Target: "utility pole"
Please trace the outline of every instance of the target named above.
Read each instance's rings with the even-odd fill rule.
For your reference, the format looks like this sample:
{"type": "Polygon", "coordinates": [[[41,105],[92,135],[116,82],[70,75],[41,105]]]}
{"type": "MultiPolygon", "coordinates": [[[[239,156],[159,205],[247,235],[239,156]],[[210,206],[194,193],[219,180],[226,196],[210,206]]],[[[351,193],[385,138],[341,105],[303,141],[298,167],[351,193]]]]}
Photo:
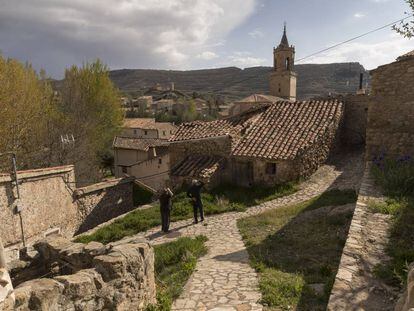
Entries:
{"type": "Polygon", "coordinates": [[[23,248],[26,248],[26,243],[25,238],[23,221],[21,212],[22,208],[20,204],[20,196],[19,183],[17,173],[17,165],[16,154],[13,152],[7,152],[5,153],[1,153],[0,156],[11,156],[12,160],[12,169],[13,171],[11,175],[12,175],[15,183],[16,191],[16,201],[17,201],[14,209],[14,213],[19,215],[21,231],[21,236],[22,240],[23,248]]]}

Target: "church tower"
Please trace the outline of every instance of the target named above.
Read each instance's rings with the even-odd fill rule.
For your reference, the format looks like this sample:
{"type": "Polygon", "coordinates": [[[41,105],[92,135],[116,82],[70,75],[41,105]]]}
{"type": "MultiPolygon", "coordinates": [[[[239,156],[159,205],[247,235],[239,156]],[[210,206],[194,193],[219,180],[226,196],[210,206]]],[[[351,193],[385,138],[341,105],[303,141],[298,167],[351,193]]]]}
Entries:
{"type": "Polygon", "coordinates": [[[294,46],[289,46],[289,45],[286,33],[286,25],[285,23],[283,35],[280,43],[278,47],[274,48],[273,52],[274,62],[273,69],[270,76],[270,94],[274,96],[280,97],[289,100],[296,100],[296,84],[297,76],[295,72],[293,71],[294,65],[295,50],[294,46]]]}

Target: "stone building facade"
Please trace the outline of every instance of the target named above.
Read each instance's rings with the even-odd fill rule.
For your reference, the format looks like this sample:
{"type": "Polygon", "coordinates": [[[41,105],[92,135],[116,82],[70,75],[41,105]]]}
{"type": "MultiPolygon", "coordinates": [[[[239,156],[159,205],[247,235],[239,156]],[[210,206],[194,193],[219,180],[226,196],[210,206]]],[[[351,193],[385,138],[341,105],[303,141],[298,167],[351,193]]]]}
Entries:
{"type": "Polygon", "coordinates": [[[283,35],[280,43],[278,47],[273,49],[273,54],[274,64],[273,69],[270,76],[270,94],[274,96],[283,98],[289,100],[296,101],[297,74],[293,70],[294,66],[295,50],[294,46],[289,46],[289,44],[286,33],[286,26],[285,24],[283,35]]]}
{"type": "Polygon", "coordinates": [[[49,235],[60,234],[66,237],[72,237],[76,232],[85,230],[133,209],[132,185],[133,179],[116,179],[82,188],[75,189],[74,167],[72,165],[18,172],[20,199],[17,200],[16,186],[13,178],[8,174],[0,174],[0,232],[8,258],[17,258],[24,238],[26,245],[31,245],[37,240],[49,235]],[[22,210],[18,214],[16,208],[22,210]]]}
{"type": "Polygon", "coordinates": [[[372,71],[372,85],[371,98],[368,110],[366,158],[369,160],[383,152],[390,156],[414,155],[414,50],[398,58],[395,62],[381,66],[372,71]]]}
{"type": "Polygon", "coordinates": [[[333,147],[343,118],[343,104],[335,100],[325,101],[295,102],[287,101],[280,101],[253,109],[235,116],[225,119],[208,122],[202,122],[198,121],[181,125],[170,141],[171,179],[179,181],[194,178],[203,179],[208,182],[221,183],[227,182],[245,186],[251,186],[257,184],[271,185],[278,184],[308,176],[324,163],[333,147]]]}

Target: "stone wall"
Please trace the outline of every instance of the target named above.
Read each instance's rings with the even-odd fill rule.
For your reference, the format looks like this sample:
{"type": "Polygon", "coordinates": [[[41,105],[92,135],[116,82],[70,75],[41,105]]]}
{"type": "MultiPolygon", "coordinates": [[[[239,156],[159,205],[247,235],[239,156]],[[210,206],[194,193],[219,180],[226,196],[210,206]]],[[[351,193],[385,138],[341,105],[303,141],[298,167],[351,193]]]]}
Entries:
{"type": "Polygon", "coordinates": [[[379,154],[384,152],[391,156],[410,155],[414,155],[414,60],[413,56],[382,66],[372,71],[372,98],[370,101],[368,111],[367,136],[367,143],[366,154],[368,161],[379,154]]]}
{"type": "Polygon", "coordinates": [[[156,303],[156,293],[154,275],[154,252],[149,243],[144,240],[126,241],[120,241],[106,246],[100,243],[94,242],[85,245],[80,243],[73,243],[61,237],[53,237],[41,241],[33,245],[37,253],[33,260],[27,262],[28,268],[36,268],[41,277],[25,281],[15,288],[15,303],[13,308],[4,309],[21,311],[32,310],[48,311],[67,310],[143,310],[149,305],[156,303]]]}
{"type": "Polygon", "coordinates": [[[79,216],[81,222],[77,229],[75,234],[78,234],[88,230],[102,223],[127,212],[134,208],[133,199],[133,179],[128,178],[126,179],[117,179],[110,181],[104,182],[81,188],[75,190],[74,195],[78,208],[79,216]]]}
{"type": "Polygon", "coordinates": [[[342,143],[348,146],[353,146],[364,145],[366,140],[366,129],[367,123],[368,105],[370,100],[370,96],[363,94],[348,95],[338,98],[338,100],[342,101],[345,105],[341,139],[342,143]]]}
{"type": "Polygon", "coordinates": [[[13,251],[7,256],[16,256],[16,252],[22,245],[22,237],[21,220],[23,225],[23,230],[26,241],[29,244],[50,231],[55,229],[65,236],[70,236],[76,230],[80,220],[78,216],[77,206],[73,203],[72,193],[74,186],[74,166],[65,166],[52,168],[24,171],[18,173],[20,195],[20,202],[17,201],[16,187],[9,174],[0,175],[0,235],[6,248],[10,251],[12,246],[13,251]],[[16,206],[21,207],[21,214],[15,213],[16,206]]]}
{"type": "Polygon", "coordinates": [[[75,232],[86,230],[113,217],[117,216],[133,209],[132,184],[132,179],[117,179],[77,189],[75,187],[74,166],[63,166],[44,169],[40,169],[18,172],[20,198],[18,202],[15,183],[9,174],[0,174],[0,235],[3,241],[8,259],[19,257],[18,251],[23,247],[22,238],[23,234],[27,245],[48,235],[58,233],[66,237],[72,237],[75,232]],[[21,213],[16,213],[16,206],[20,209],[21,213]]]}
{"type": "Polygon", "coordinates": [[[390,286],[385,284],[376,276],[375,271],[379,264],[386,264],[390,259],[386,253],[386,249],[389,237],[389,225],[391,216],[372,212],[369,208],[370,203],[376,201],[381,201],[384,199],[380,190],[376,187],[375,182],[370,174],[371,170],[368,164],[365,170],[348,235],[342,254],[340,262],[327,307],[327,311],[346,310],[391,310],[395,300],[395,295],[390,286]]]}
{"type": "Polygon", "coordinates": [[[156,190],[160,190],[167,185],[169,181],[170,157],[169,153],[166,153],[155,158],[138,163],[127,168],[127,172],[130,176],[134,176],[143,183],[156,190]]]}
{"type": "Polygon", "coordinates": [[[223,157],[228,158],[231,152],[231,147],[232,141],[230,136],[224,136],[220,137],[216,137],[196,140],[189,140],[181,142],[172,142],[170,145],[170,167],[172,168],[184,159],[187,155],[214,155],[223,157]]]}

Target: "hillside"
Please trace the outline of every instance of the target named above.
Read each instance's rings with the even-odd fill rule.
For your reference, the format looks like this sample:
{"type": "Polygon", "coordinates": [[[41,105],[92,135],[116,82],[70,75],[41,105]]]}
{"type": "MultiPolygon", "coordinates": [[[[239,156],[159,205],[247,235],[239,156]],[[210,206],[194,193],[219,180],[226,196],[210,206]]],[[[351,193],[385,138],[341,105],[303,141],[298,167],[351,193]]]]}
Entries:
{"type": "MultiPolygon", "coordinates": [[[[152,86],[156,83],[165,84],[169,82],[174,82],[176,89],[186,92],[212,93],[225,96],[229,99],[235,99],[244,97],[254,93],[268,93],[268,84],[271,67],[255,67],[243,69],[235,67],[227,67],[227,68],[181,71],[134,69],[129,69],[115,70],[110,72],[110,76],[114,83],[123,91],[128,93],[138,91],[152,86]]],[[[369,76],[367,72],[360,63],[335,63],[331,64],[312,64],[296,65],[295,70],[298,75],[298,99],[305,99],[317,96],[323,96],[332,93],[354,93],[358,88],[360,72],[364,72],[365,76],[369,76]]]]}

